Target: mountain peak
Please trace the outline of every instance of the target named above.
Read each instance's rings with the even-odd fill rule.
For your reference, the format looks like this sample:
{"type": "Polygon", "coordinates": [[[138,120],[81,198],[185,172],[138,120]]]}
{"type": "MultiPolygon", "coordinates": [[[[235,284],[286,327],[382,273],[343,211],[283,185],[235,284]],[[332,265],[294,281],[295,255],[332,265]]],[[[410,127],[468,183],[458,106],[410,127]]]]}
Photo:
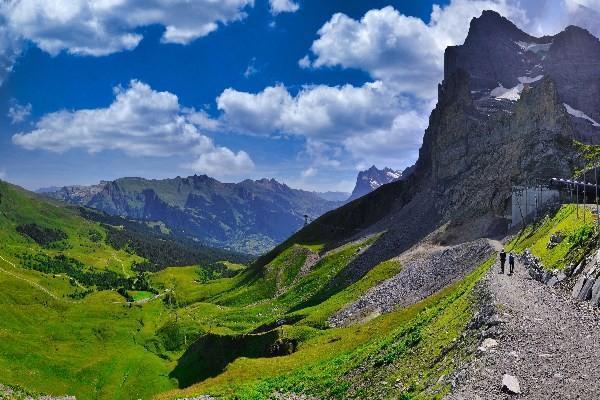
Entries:
{"type": "Polygon", "coordinates": [[[537,40],[521,30],[512,22],[495,11],[491,10],[484,10],[480,16],[472,19],[470,25],[469,31],[464,44],[475,41],[489,45],[499,38],[506,38],[514,41],[521,40],[537,40]]]}
{"type": "Polygon", "coordinates": [[[374,165],[369,168],[369,169],[359,172],[354,190],[348,200],[350,201],[363,196],[385,184],[398,180],[402,178],[402,172],[394,170],[388,167],[381,170],[374,165]]]}

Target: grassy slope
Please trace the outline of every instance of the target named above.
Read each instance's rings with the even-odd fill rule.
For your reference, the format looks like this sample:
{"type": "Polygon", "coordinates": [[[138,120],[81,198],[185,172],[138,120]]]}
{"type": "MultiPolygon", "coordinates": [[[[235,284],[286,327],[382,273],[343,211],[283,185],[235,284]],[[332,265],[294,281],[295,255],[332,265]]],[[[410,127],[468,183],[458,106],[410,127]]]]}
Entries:
{"type": "Polygon", "coordinates": [[[274,358],[240,358],[231,363],[224,372],[187,389],[166,393],[158,398],[169,398],[206,393],[222,396],[226,398],[253,399],[269,398],[270,394],[278,390],[300,392],[325,397],[344,398],[350,388],[360,397],[373,395],[374,388],[367,384],[359,388],[352,387],[358,382],[369,380],[369,370],[378,369],[387,377],[401,379],[405,386],[400,389],[389,389],[388,395],[404,393],[415,398],[440,398],[449,387],[437,383],[439,378],[453,369],[459,350],[453,347],[454,342],[465,328],[471,316],[473,303],[472,290],[478,280],[495,260],[490,259],[466,279],[415,305],[380,317],[365,324],[344,328],[320,330],[301,324],[283,327],[284,336],[300,340],[299,351],[289,356],[274,358]],[[352,371],[361,366],[366,366],[364,376],[358,378],[352,371]]]}
{"type": "Polygon", "coordinates": [[[554,215],[548,216],[536,223],[528,226],[517,235],[505,248],[509,251],[514,251],[519,253],[529,248],[533,255],[539,258],[546,269],[563,269],[572,261],[577,259],[583,249],[575,241],[575,236],[579,233],[584,233],[591,230],[596,222],[592,217],[590,209],[579,206],[579,218],[577,215],[576,205],[563,205],[554,215]],[[560,244],[550,250],[547,246],[551,236],[559,231],[565,238],[560,244]]]}
{"type": "MultiPolygon", "coordinates": [[[[0,271],[0,382],[20,385],[30,390],[55,394],[73,394],[82,399],[108,399],[149,398],[164,391],[164,398],[191,393],[212,393],[227,397],[255,399],[266,398],[275,390],[303,392],[326,397],[344,398],[351,392],[356,397],[382,397],[369,382],[400,378],[406,387],[394,391],[427,397],[439,378],[453,368],[454,357],[459,351],[451,346],[469,320],[472,304],[471,289],[489,263],[463,281],[414,306],[385,315],[363,324],[346,328],[327,329],[327,319],[373,286],[398,273],[402,267],[395,259],[383,262],[351,286],[344,288],[329,287],[329,282],[346,268],[360,249],[379,239],[371,237],[323,253],[318,261],[305,276],[299,274],[307,258],[323,251],[323,243],[291,244],[279,253],[263,268],[242,269],[235,277],[199,283],[197,267],[169,268],[150,277],[156,287],[172,290],[176,303],[170,306],[158,299],[130,307],[115,292],[99,292],[77,301],[62,297],[73,290],[66,277],[54,277],[12,266],[0,260],[0,267],[14,275],[0,271]],[[286,357],[264,358],[264,346],[277,336],[299,341],[299,351],[286,357]],[[287,317],[287,325],[269,334],[256,336],[249,333],[287,317]],[[227,343],[236,345],[235,355],[229,346],[215,346],[203,356],[194,352],[199,343],[227,343]],[[33,281],[54,294],[56,298],[33,286],[33,281]],[[187,389],[172,391],[184,382],[193,385],[187,389]],[[216,360],[226,360],[222,369],[215,369],[216,360]]],[[[129,266],[136,256],[117,252],[103,244],[89,241],[87,231],[101,228],[56,205],[38,202],[27,192],[0,186],[4,195],[0,210],[0,252],[16,263],[18,253],[28,250],[53,252],[41,248],[14,232],[15,225],[31,222],[65,231],[71,244],[70,255],[98,268],[107,268],[107,258],[118,258],[129,266]]]]}
{"type": "Polygon", "coordinates": [[[85,264],[101,269],[109,269],[122,274],[130,274],[133,262],[141,259],[124,251],[118,251],[105,244],[104,240],[106,233],[99,224],[87,221],[78,216],[75,212],[58,204],[37,198],[34,194],[0,181],[0,191],[2,198],[0,205],[0,254],[14,262],[17,255],[26,252],[42,252],[52,255],[61,253],[79,260],[85,264]],[[35,223],[44,227],[60,229],[68,235],[69,248],[62,250],[43,249],[38,244],[16,232],[16,226],[30,223],[35,223]],[[95,243],[89,235],[96,232],[103,238],[95,243]]]}

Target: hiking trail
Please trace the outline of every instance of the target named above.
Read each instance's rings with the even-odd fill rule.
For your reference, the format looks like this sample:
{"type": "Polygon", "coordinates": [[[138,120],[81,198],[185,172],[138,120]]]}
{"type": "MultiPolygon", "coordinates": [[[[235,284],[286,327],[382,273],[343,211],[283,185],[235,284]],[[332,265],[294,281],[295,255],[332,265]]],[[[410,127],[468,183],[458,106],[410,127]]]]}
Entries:
{"type": "MultiPolygon", "coordinates": [[[[505,399],[517,396],[501,392],[503,374],[510,374],[519,380],[521,394],[517,397],[525,399],[600,399],[600,339],[600,314],[586,303],[578,303],[570,298],[569,294],[550,287],[532,279],[517,259],[514,275],[499,274],[499,261],[489,270],[482,282],[488,289],[501,322],[496,334],[490,337],[497,341],[497,346],[484,351],[479,349],[473,360],[458,373],[455,381],[457,385],[446,400],[505,399]]],[[[492,242],[495,248],[501,249],[501,242],[492,242]]]]}

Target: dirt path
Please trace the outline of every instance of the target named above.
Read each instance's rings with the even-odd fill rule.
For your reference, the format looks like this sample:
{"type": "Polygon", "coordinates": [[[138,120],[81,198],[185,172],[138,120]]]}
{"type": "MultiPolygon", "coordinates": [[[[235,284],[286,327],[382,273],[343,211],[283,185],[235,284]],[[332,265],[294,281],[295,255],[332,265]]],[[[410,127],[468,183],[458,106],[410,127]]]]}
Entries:
{"type": "Polygon", "coordinates": [[[587,304],[578,304],[571,300],[568,295],[531,279],[522,266],[517,263],[515,275],[499,274],[499,267],[497,263],[484,280],[490,291],[502,321],[497,334],[492,336],[498,343],[497,347],[486,351],[479,351],[474,361],[459,374],[457,380],[458,386],[447,399],[457,400],[476,399],[506,399],[512,396],[501,392],[501,382],[504,374],[510,374],[518,379],[522,393],[518,398],[531,399],[600,399],[600,324],[597,311],[589,309],[587,304]]]}
{"type": "MultiPolygon", "coordinates": [[[[51,297],[56,300],[65,300],[61,299],[53,293],[48,290],[39,284],[19,275],[0,267],[0,271],[12,277],[23,281],[27,283],[45,293],[51,297]]],[[[16,269],[17,268],[14,263],[10,262],[0,255],[0,259],[11,266],[16,269]]]]}

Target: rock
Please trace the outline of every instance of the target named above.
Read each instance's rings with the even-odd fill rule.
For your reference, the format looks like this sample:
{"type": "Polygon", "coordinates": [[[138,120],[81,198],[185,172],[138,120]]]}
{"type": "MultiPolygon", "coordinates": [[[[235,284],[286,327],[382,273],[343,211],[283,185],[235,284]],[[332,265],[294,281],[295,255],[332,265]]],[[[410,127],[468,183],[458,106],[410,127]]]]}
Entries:
{"type": "Polygon", "coordinates": [[[596,280],[595,278],[589,277],[585,282],[582,288],[577,297],[577,300],[582,301],[586,301],[591,299],[592,293],[592,289],[596,280]]]}
{"type": "Polygon", "coordinates": [[[521,392],[519,382],[517,378],[513,376],[505,373],[502,379],[502,386],[501,390],[506,393],[513,394],[520,394],[521,392]]]}
{"type": "Polygon", "coordinates": [[[495,340],[491,338],[486,338],[478,349],[479,351],[484,352],[485,352],[494,348],[498,346],[498,342],[495,340]]]}
{"type": "Polygon", "coordinates": [[[591,304],[594,306],[600,306],[600,279],[596,279],[596,280],[592,288],[591,300],[591,304]]]}
{"type": "Polygon", "coordinates": [[[577,266],[573,271],[572,275],[576,275],[580,273],[583,269],[585,265],[585,263],[583,260],[581,263],[577,265],[577,266]]]}
{"type": "Polygon", "coordinates": [[[548,280],[547,285],[551,287],[555,286],[558,282],[559,282],[557,277],[555,276],[553,276],[548,280]]]}
{"type": "Polygon", "coordinates": [[[505,323],[505,322],[498,314],[494,314],[489,320],[487,324],[490,327],[499,325],[505,323]]]}
{"type": "Polygon", "coordinates": [[[579,294],[585,283],[587,279],[587,277],[585,276],[581,276],[578,280],[573,288],[572,293],[572,297],[574,298],[578,298],[579,294]]]}

